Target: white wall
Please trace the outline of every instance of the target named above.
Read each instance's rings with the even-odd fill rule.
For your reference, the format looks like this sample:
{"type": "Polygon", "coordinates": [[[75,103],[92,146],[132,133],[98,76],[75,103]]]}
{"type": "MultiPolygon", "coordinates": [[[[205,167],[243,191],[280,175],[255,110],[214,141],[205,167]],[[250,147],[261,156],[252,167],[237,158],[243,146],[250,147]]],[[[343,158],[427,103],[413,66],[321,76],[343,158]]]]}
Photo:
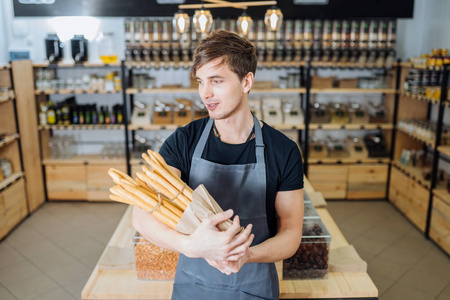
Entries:
{"type": "Polygon", "coordinates": [[[450,1],[446,0],[415,0],[414,15],[414,19],[400,19],[398,22],[397,49],[398,55],[403,60],[413,56],[418,56],[423,53],[430,53],[433,48],[450,48],[450,17],[450,1]]]}

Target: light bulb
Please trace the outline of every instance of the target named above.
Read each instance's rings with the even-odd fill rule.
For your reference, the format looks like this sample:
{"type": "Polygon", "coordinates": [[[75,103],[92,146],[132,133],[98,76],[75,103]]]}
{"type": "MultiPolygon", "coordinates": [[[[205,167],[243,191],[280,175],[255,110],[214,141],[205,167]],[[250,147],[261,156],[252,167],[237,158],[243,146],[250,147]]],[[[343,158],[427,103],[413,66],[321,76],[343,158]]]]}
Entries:
{"type": "Polygon", "coordinates": [[[253,24],[253,22],[252,18],[244,13],[244,14],[240,16],[237,20],[237,28],[239,33],[244,36],[247,36],[253,24]]]}
{"type": "Polygon", "coordinates": [[[193,17],[193,21],[196,32],[201,33],[208,33],[211,29],[213,21],[213,18],[210,11],[209,10],[199,9],[201,10],[196,10],[194,15],[193,17]]]}
{"type": "Polygon", "coordinates": [[[174,26],[176,32],[181,34],[186,32],[189,30],[190,20],[188,14],[182,11],[176,12],[173,18],[173,28],[174,26]]]}
{"type": "Polygon", "coordinates": [[[264,21],[269,30],[274,31],[275,31],[280,28],[282,23],[283,17],[281,10],[275,7],[272,8],[267,10],[266,14],[265,15],[264,21]]]}

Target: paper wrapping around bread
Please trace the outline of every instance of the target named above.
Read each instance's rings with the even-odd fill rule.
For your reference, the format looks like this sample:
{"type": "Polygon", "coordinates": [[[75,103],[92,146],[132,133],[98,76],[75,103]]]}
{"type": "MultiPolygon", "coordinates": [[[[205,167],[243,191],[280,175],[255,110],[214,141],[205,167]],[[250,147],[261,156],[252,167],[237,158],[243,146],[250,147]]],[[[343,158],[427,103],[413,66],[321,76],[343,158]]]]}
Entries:
{"type": "MultiPolygon", "coordinates": [[[[214,199],[209,193],[203,185],[199,185],[193,192],[193,200],[185,210],[180,220],[175,228],[175,230],[185,234],[190,234],[194,232],[197,227],[201,224],[203,220],[223,211],[222,209],[214,199]]],[[[224,231],[228,229],[232,224],[231,220],[227,220],[217,225],[217,227],[220,231],[224,231]]]]}

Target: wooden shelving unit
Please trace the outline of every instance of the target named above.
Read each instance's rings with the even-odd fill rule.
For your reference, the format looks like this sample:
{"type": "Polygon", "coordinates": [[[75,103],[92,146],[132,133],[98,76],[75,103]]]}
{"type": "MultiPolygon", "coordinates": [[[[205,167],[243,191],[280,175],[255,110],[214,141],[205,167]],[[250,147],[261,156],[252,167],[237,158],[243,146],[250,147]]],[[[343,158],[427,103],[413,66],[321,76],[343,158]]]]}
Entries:
{"type": "Polygon", "coordinates": [[[398,128],[398,131],[420,142],[425,144],[426,146],[434,148],[434,144],[435,144],[434,140],[430,139],[430,140],[422,138],[422,137],[414,133],[409,132],[401,128],[398,128]]]}
{"type": "Polygon", "coordinates": [[[440,146],[440,135],[442,131],[444,111],[449,105],[443,96],[448,86],[442,83],[447,82],[448,72],[445,68],[413,65],[409,63],[401,63],[401,83],[406,79],[410,68],[425,70],[425,69],[443,71],[444,75],[440,88],[442,98],[438,99],[409,93],[402,90],[399,93],[399,102],[398,119],[416,119],[427,120],[431,117],[430,109],[432,105],[438,108],[438,112],[436,136],[429,139],[398,127],[399,134],[396,135],[395,152],[392,165],[389,195],[389,200],[414,224],[428,237],[435,241],[443,250],[450,254],[450,243],[448,239],[448,228],[450,228],[450,198],[448,192],[438,185],[437,175],[439,154],[450,156],[450,146],[440,146]],[[433,163],[429,167],[421,168],[402,165],[398,162],[403,149],[425,150],[425,153],[433,154],[433,163]],[[431,180],[424,180],[424,172],[431,173],[431,180]]]}
{"type": "MultiPolygon", "coordinates": [[[[166,88],[144,89],[127,88],[126,93],[130,95],[139,94],[158,94],[167,93],[171,94],[178,93],[198,93],[198,89],[194,88],[178,88],[174,89],[166,88]]],[[[306,93],[306,89],[303,88],[293,89],[270,88],[272,89],[252,89],[252,93],[275,93],[279,94],[290,93],[294,93],[299,94],[306,93]]]]}
{"type": "Polygon", "coordinates": [[[24,173],[21,171],[12,174],[6,178],[5,178],[1,181],[0,182],[0,192],[9,186],[16,181],[24,176],[24,173]]]}
{"type": "MultiPolygon", "coordinates": [[[[115,130],[123,131],[124,135],[128,135],[126,113],[123,113],[123,124],[49,124],[36,126],[41,147],[40,148],[43,159],[39,161],[41,169],[44,168],[44,184],[46,188],[46,198],[51,201],[68,200],[109,201],[108,196],[112,181],[107,173],[109,168],[115,168],[127,173],[127,162],[126,155],[120,158],[112,157],[105,159],[100,155],[79,155],[65,159],[52,159],[48,144],[51,140],[51,134],[59,134],[51,131],[98,131],[96,132],[115,130]]],[[[123,74],[122,64],[120,62],[115,64],[89,63],[76,64],[70,63],[64,63],[50,64],[45,62],[32,64],[30,73],[35,74],[35,68],[53,68],[57,78],[61,68],[66,72],[72,72],[72,69],[77,69],[78,74],[91,74],[95,72],[94,68],[108,68],[115,72],[119,71],[123,74]]],[[[71,90],[67,89],[53,90],[33,90],[33,102],[46,101],[54,95],[114,95],[120,104],[125,104],[123,89],[110,91],[100,90],[71,90]]],[[[109,136],[102,133],[101,136],[109,136]]],[[[93,143],[101,143],[97,141],[93,143]]]]}
{"type": "Polygon", "coordinates": [[[66,90],[36,90],[35,93],[37,95],[46,95],[61,94],[65,95],[66,94],[76,94],[74,95],[83,94],[119,94],[123,92],[120,90],[109,91],[101,90],[70,90],[64,89],[66,90]]]}
{"type": "Polygon", "coordinates": [[[5,139],[0,140],[0,148],[4,147],[5,146],[10,144],[19,139],[19,134],[17,133],[13,133],[4,138],[5,139]]]}
{"type": "Polygon", "coordinates": [[[443,154],[449,157],[450,157],[450,146],[438,146],[438,151],[443,154]]]}
{"type": "Polygon", "coordinates": [[[95,63],[89,63],[85,62],[81,63],[71,63],[59,62],[55,64],[56,63],[42,62],[35,62],[37,63],[33,63],[33,67],[38,68],[72,68],[85,67],[89,68],[108,67],[120,67],[121,63],[119,62],[111,64],[95,63]]]}
{"type": "Polygon", "coordinates": [[[93,164],[104,165],[121,164],[126,165],[126,159],[122,158],[110,158],[104,159],[96,155],[78,155],[73,157],[65,159],[57,159],[47,158],[42,161],[43,165],[72,165],[93,164]]]}
{"type": "Polygon", "coordinates": [[[396,94],[396,90],[394,89],[361,89],[357,88],[353,89],[347,88],[326,88],[320,89],[316,88],[312,88],[311,91],[312,94],[326,93],[341,94],[396,94]]]}
{"type": "Polygon", "coordinates": [[[428,190],[430,190],[431,184],[430,185],[430,180],[426,180],[423,176],[423,172],[427,169],[425,168],[408,166],[404,166],[396,162],[391,163],[398,169],[413,180],[428,190]]]}
{"type": "Polygon", "coordinates": [[[28,214],[27,204],[28,200],[26,190],[22,160],[20,149],[19,129],[16,111],[17,106],[15,96],[14,98],[12,71],[10,65],[0,66],[0,86],[8,88],[9,96],[0,100],[0,129],[2,133],[6,134],[0,141],[0,158],[7,160],[11,168],[11,172],[7,177],[0,179],[0,240],[2,239],[18,225],[28,214]]]}
{"type": "Polygon", "coordinates": [[[321,124],[309,124],[309,129],[315,130],[319,129],[328,130],[373,130],[377,129],[384,130],[391,130],[394,128],[393,124],[387,123],[379,123],[357,124],[336,124],[325,123],[321,124]]]}
{"type": "Polygon", "coordinates": [[[38,130],[121,130],[125,129],[125,125],[121,124],[88,124],[82,125],[75,124],[71,125],[40,125],[38,126],[38,130]]]}
{"type": "Polygon", "coordinates": [[[418,95],[412,94],[408,92],[401,92],[400,95],[406,97],[419,101],[428,102],[435,104],[439,103],[440,101],[440,99],[433,98],[429,98],[423,95],[418,95]]]}
{"type": "Polygon", "coordinates": [[[391,159],[387,158],[371,158],[361,159],[348,157],[346,158],[309,158],[308,161],[309,164],[389,164],[391,159]]]}

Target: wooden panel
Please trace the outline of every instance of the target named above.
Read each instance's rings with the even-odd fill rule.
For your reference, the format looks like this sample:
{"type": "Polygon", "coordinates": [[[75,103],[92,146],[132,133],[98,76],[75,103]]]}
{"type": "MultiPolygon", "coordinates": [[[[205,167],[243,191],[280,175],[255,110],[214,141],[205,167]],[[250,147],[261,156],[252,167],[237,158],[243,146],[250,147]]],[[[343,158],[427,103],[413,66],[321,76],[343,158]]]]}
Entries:
{"type": "Polygon", "coordinates": [[[19,179],[12,184],[1,192],[0,193],[0,240],[5,236],[24,219],[28,214],[26,195],[25,183],[24,179],[19,179]]]}
{"type": "Polygon", "coordinates": [[[6,220],[6,212],[5,208],[4,201],[3,193],[0,193],[0,240],[8,234],[8,232],[6,220]]]}
{"type": "Polygon", "coordinates": [[[427,119],[428,103],[419,101],[416,101],[408,97],[401,95],[400,97],[398,113],[398,120],[405,119],[420,119],[425,120],[427,119]]]}
{"type": "Polygon", "coordinates": [[[45,199],[44,184],[40,158],[41,159],[37,126],[38,123],[37,118],[38,115],[34,95],[34,83],[32,65],[30,61],[22,60],[12,62],[13,77],[15,89],[19,128],[21,136],[22,157],[25,176],[27,179],[27,184],[28,206],[31,213],[44,203],[45,199]]]}
{"type": "Polygon", "coordinates": [[[51,165],[45,167],[47,188],[47,196],[49,200],[87,200],[86,170],[86,166],[74,166],[70,165],[64,166],[49,166],[51,165]]]}
{"type": "Polygon", "coordinates": [[[439,197],[436,197],[436,195],[433,199],[433,209],[435,209],[438,211],[445,217],[449,220],[450,220],[450,203],[439,197]]]}
{"type": "Polygon", "coordinates": [[[12,87],[11,80],[10,70],[8,69],[2,69],[4,70],[0,70],[0,87],[6,87],[10,88],[12,87]]]}
{"type": "Polygon", "coordinates": [[[314,187],[316,191],[321,192],[326,199],[345,199],[347,196],[347,186],[348,170],[348,166],[317,165],[310,165],[309,170],[309,179],[311,183],[314,187]]]}
{"type": "Polygon", "coordinates": [[[27,216],[28,212],[27,206],[25,184],[24,179],[20,179],[5,190],[3,192],[3,197],[5,208],[6,220],[6,224],[9,231],[15,227],[18,224],[27,216]]]}
{"type": "Polygon", "coordinates": [[[349,165],[348,180],[348,199],[384,199],[386,196],[386,189],[388,170],[388,165],[349,165]]]}
{"type": "Polygon", "coordinates": [[[442,235],[440,233],[433,225],[430,228],[429,237],[433,240],[439,245],[440,245],[443,250],[448,254],[450,255],[450,241],[449,237],[445,237],[442,235]]]}
{"type": "Polygon", "coordinates": [[[121,171],[126,173],[126,164],[97,165],[93,164],[87,164],[87,200],[94,201],[110,201],[108,197],[110,193],[109,190],[114,184],[111,178],[107,173],[110,168],[115,168],[121,171]]]}
{"type": "Polygon", "coordinates": [[[392,166],[391,173],[389,199],[403,214],[423,232],[425,231],[427,213],[429,198],[429,194],[428,190],[424,188],[402,173],[393,167],[392,166]]]}
{"type": "Polygon", "coordinates": [[[438,243],[447,254],[450,254],[450,204],[445,201],[439,197],[434,197],[433,203],[433,207],[431,216],[430,233],[430,237],[437,243],[438,243]]]}
{"type": "Polygon", "coordinates": [[[15,115],[14,110],[14,101],[9,101],[0,103],[0,116],[2,116],[0,119],[0,133],[15,133],[17,132],[15,115]]]}

